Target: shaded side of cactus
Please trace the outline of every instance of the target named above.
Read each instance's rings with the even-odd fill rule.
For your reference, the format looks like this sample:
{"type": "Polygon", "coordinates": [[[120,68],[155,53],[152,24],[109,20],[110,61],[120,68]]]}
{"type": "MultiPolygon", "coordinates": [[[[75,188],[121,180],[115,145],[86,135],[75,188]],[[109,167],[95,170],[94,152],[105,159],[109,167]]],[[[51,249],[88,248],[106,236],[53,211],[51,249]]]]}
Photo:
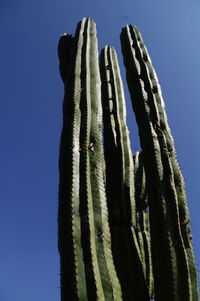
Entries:
{"type": "Polygon", "coordinates": [[[59,67],[60,73],[60,74],[64,84],[68,83],[67,82],[67,79],[69,75],[69,68],[70,64],[71,52],[73,46],[74,38],[72,35],[64,33],[60,38],[58,46],[59,67]]]}
{"type": "Polygon", "coordinates": [[[180,224],[180,206],[184,207],[183,212],[187,213],[186,202],[179,203],[174,173],[173,164],[169,150],[167,140],[171,136],[164,111],[164,107],[159,85],[157,83],[154,70],[140,34],[134,26],[128,26],[123,29],[121,36],[122,46],[127,73],[127,79],[132,98],[133,105],[139,129],[139,133],[144,157],[144,164],[147,176],[150,212],[150,218],[152,237],[152,243],[154,270],[155,286],[155,295],[158,300],[195,300],[191,287],[191,279],[189,271],[189,264],[180,224]],[[164,287],[166,284],[169,289],[167,293],[164,287]],[[156,250],[160,247],[159,252],[156,250]],[[164,269],[167,272],[163,273],[164,269]],[[157,240],[159,238],[159,245],[157,240]]]}
{"type": "Polygon", "coordinates": [[[138,243],[136,237],[136,210],[134,192],[134,174],[133,161],[129,136],[129,132],[126,123],[126,113],[123,87],[116,53],[113,47],[107,46],[102,50],[100,59],[102,86],[102,97],[104,121],[104,143],[106,166],[106,183],[108,198],[108,203],[110,215],[110,222],[112,241],[112,245],[114,260],[119,278],[122,286],[123,296],[124,300],[132,300],[134,298],[142,300],[149,300],[148,295],[147,288],[144,277],[138,243]]]}
{"type": "MultiPolygon", "coordinates": [[[[58,218],[59,234],[59,248],[61,260],[61,300],[113,300],[121,300],[121,290],[113,262],[111,250],[111,243],[105,189],[103,181],[103,159],[102,136],[101,132],[102,122],[100,84],[100,78],[98,66],[98,55],[95,23],[90,19],[84,18],[78,25],[72,48],[69,67],[69,76],[62,75],[65,80],[64,116],[60,150],[60,178],[59,201],[59,214],[58,218]]],[[[60,58],[62,67],[66,65],[66,57],[61,55],[60,58]]],[[[66,44],[60,43],[60,46],[65,45],[66,44]]]]}

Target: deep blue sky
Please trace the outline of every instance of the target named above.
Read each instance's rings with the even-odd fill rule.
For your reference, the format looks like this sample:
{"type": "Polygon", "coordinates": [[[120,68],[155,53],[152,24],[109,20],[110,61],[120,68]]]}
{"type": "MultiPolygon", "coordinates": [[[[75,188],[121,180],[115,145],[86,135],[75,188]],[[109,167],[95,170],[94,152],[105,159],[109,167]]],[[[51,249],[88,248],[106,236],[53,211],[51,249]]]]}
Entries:
{"type": "MultiPolygon", "coordinates": [[[[99,1],[85,0],[34,0],[1,0],[0,5],[0,67],[1,92],[0,127],[2,132],[0,153],[1,165],[0,183],[2,188],[0,192],[0,235],[1,239],[0,256],[0,301],[59,301],[59,259],[57,249],[58,150],[62,121],[63,86],[58,71],[57,46],[59,37],[63,32],[74,33],[78,21],[85,17],[90,17],[96,20],[100,50],[105,44],[111,44],[116,48],[124,77],[124,69],[120,49],[119,35],[122,27],[127,24],[134,24],[139,28],[147,46],[160,81],[166,105],[169,121],[175,140],[178,157],[185,178],[192,223],[193,242],[197,262],[200,266],[200,232],[200,206],[199,202],[200,188],[199,176],[200,164],[200,140],[199,136],[200,122],[200,95],[199,91],[200,83],[200,2],[196,0],[169,0],[165,1],[155,0],[142,0],[138,1],[128,0],[103,0],[99,1]]],[[[133,125],[133,116],[128,94],[126,89],[128,108],[128,122],[132,131],[131,139],[134,152],[139,148],[136,129],[133,125]]]]}

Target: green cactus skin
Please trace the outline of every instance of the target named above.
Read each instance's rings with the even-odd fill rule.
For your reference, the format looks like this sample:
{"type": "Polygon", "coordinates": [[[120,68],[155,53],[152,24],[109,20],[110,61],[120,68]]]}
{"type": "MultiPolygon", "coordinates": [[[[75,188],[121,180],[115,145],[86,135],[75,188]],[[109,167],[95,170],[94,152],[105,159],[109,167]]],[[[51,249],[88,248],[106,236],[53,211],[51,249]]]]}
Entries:
{"type": "Polygon", "coordinates": [[[175,185],[173,165],[179,172],[178,178],[180,183],[180,168],[177,168],[178,164],[176,159],[171,160],[171,154],[168,147],[170,146],[174,152],[173,140],[168,126],[161,94],[156,75],[143,42],[141,36],[135,27],[128,26],[123,29],[121,36],[122,46],[127,73],[127,79],[138,124],[141,143],[144,155],[144,163],[147,175],[150,211],[150,218],[152,237],[152,244],[155,284],[155,300],[197,300],[198,296],[198,292],[191,288],[191,282],[194,282],[196,287],[196,279],[190,279],[188,259],[180,225],[180,210],[188,215],[188,210],[186,204],[186,199],[178,200],[177,191],[177,186],[175,185]],[[160,252],[163,262],[161,262],[161,258],[156,249],[159,248],[158,240],[163,249],[160,252]],[[153,181],[152,177],[153,173],[155,177],[153,181]],[[166,293],[166,287],[170,288],[166,293]]]}
{"type": "Polygon", "coordinates": [[[133,298],[143,300],[149,300],[147,288],[144,277],[138,244],[136,236],[136,211],[134,193],[134,175],[133,162],[128,129],[126,123],[126,115],[124,93],[116,53],[113,47],[107,46],[101,51],[100,63],[102,86],[102,98],[104,117],[104,144],[106,164],[106,179],[108,199],[110,215],[110,222],[114,260],[122,288],[123,294],[123,300],[133,300],[133,298]]]}
{"type": "MultiPolygon", "coordinates": [[[[121,300],[121,289],[114,266],[111,249],[111,239],[108,221],[108,215],[105,189],[103,181],[103,159],[102,136],[101,132],[102,122],[100,83],[100,77],[98,63],[98,55],[95,23],[90,19],[84,18],[78,25],[71,53],[69,69],[69,76],[61,75],[65,80],[65,94],[63,110],[63,126],[60,149],[60,160],[59,162],[60,170],[59,205],[58,226],[59,249],[61,260],[61,301],[74,300],[121,300]]],[[[60,57],[62,67],[66,66],[65,55],[60,57]]],[[[60,43],[61,47],[64,43],[60,43]]],[[[66,44],[64,46],[66,50],[66,44]]]]}

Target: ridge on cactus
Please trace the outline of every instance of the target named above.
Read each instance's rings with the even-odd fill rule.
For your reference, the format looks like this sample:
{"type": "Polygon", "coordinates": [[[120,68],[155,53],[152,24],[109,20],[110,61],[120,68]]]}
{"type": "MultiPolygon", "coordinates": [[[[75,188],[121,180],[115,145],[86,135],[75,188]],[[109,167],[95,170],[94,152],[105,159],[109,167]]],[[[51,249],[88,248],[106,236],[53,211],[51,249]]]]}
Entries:
{"type": "Polygon", "coordinates": [[[138,126],[142,152],[132,153],[128,127],[126,121],[126,103],[117,55],[113,47],[105,46],[99,57],[96,25],[92,19],[84,18],[78,23],[75,35],[65,34],[59,39],[58,50],[60,74],[64,84],[63,123],[60,145],[59,168],[60,174],[58,220],[58,247],[60,255],[61,283],[61,301],[123,301],[195,301],[199,300],[197,272],[191,238],[190,220],[184,181],[178,162],[173,139],[168,123],[160,86],[149,55],[138,29],[134,26],[130,25],[123,28],[120,36],[127,81],[138,126]]]}

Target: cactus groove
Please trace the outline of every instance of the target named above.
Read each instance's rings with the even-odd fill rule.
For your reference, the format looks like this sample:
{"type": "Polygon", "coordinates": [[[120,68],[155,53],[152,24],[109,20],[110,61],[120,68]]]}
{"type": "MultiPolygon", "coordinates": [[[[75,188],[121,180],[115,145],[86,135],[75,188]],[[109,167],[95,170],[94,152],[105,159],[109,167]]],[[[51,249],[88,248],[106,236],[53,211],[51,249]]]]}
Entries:
{"type": "Polygon", "coordinates": [[[116,52],[112,46],[106,46],[101,52],[99,65],[98,58],[98,44],[96,34],[96,25],[92,19],[84,18],[78,23],[75,35],[65,34],[61,36],[58,45],[58,51],[60,74],[64,84],[63,123],[60,142],[59,169],[58,240],[58,249],[60,254],[61,286],[61,301],[131,301],[135,300],[146,301],[199,301],[197,273],[191,239],[190,219],[186,196],[184,179],[180,169],[171,132],[168,123],[160,86],[148,52],[137,28],[132,25],[124,27],[121,33],[121,43],[128,85],[139,132],[142,151],[133,154],[126,119],[126,106],[122,80],[116,52]]]}

